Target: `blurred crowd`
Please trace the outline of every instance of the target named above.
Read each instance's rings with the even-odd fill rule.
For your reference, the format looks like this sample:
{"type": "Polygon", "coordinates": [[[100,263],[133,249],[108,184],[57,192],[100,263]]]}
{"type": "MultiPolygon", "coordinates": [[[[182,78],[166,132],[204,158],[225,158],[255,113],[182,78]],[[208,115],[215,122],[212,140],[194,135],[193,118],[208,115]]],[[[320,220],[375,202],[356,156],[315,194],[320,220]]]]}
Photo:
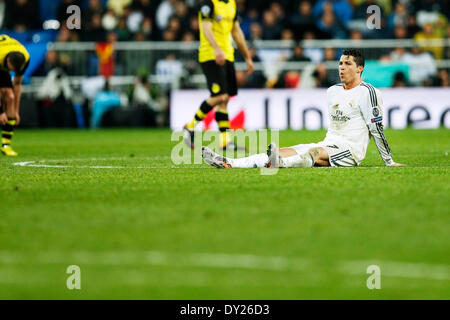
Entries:
{"type": "MultiPolygon", "coordinates": [[[[450,87],[449,68],[438,67],[438,61],[450,60],[450,47],[445,45],[425,45],[419,41],[429,39],[439,41],[450,38],[450,1],[444,0],[236,0],[239,21],[246,37],[253,60],[264,68],[259,68],[251,75],[237,68],[236,76],[239,88],[326,88],[339,82],[336,64],[342,49],[303,46],[303,40],[328,39],[414,39],[417,44],[414,48],[377,48],[365,50],[366,58],[377,63],[388,61],[396,65],[407,65],[408,69],[397,69],[383,75],[392,87],[427,86],[450,87]],[[289,40],[294,44],[291,50],[283,48],[266,50],[256,47],[254,40],[289,40]],[[377,11],[367,9],[376,4],[380,10],[380,20],[376,21],[369,17],[377,11]],[[367,28],[367,20],[380,23],[380,28],[367,28]]],[[[159,50],[158,55],[154,52],[125,52],[105,47],[101,55],[95,51],[66,52],[49,49],[43,62],[32,75],[46,77],[38,95],[40,115],[39,126],[90,126],[94,128],[101,126],[168,126],[169,112],[169,92],[174,88],[199,88],[199,83],[192,80],[200,73],[195,46],[188,50],[159,50]],[[112,56],[112,75],[135,75],[137,79],[123,90],[112,89],[108,81],[100,77],[99,61],[112,56]],[[80,88],[72,88],[67,75],[85,76],[80,88]]],[[[198,7],[203,0],[0,0],[0,31],[15,35],[30,34],[28,42],[37,31],[42,38],[49,30],[53,38],[43,41],[70,42],[105,42],[110,45],[118,41],[172,41],[193,42],[199,39],[198,7]],[[73,19],[74,10],[67,10],[74,5],[81,7],[81,17],[73,19]],[[68,20],[80,25],[79,29],[68,28],[68,20]]],[[[243,58],[237,51],[236,62],[244,62],[243,58]]],[[[376,73],[382,67],[379,63],[375,68],[376,73]]]]}
{"type": "MultiPolygon", "coordinates": [[[[236,0],[239,18],[246,37],[251,40],[261,39],[266,40],[291,39],[363,39],[444,38],[450,36],[450,3],[446,0],[271,0],[236,0]],[[379,6],[381,15],[381,29],[367,29],[366,20],[373,12],[367,13],[367,8],[374,4],[379,6]]],[[[52,0],[55,9],[53,14],[59,21],[64,30],[65,21],[68,17],[67,8],[73,4],[82,7],[82,30],[73,30],[68,33],[62,30],[62,38],[74,41],[104,41],[110,32],[116,33],[119,41],[141,41],[152,40],[175,41],[198,39],[198,20],[197,9],[201,0],[52,0]]],[[[39,12],[43,7],[40,2],[49,0],[0,0],[0,29],[19,31],[43,28],[43,19],[39,12]]],[[[435,51],[436,59],[441,54],[435,51]]]]}
{"type": "MultiPolygon", "coordinates": [[[[303,40],[326,39],[414,39],[418,41],[425,39],[440,40],[450,38],[450,3],[446,0],[254,0],[236,0],[239,20],[244,33],[249,42],[251,52],[255,62],[267,62],[263,53],[252,47],[252,40],[293,40],[298,43],[303,40]],[[367,10],[373,4],[380,8],[380,29],[368,29],[366,21],[373,11],[367,10]]],[[[52,0],[53,16],[59,21],[56,42],[90,41],[94,42],[139,41],[176,41],[191,42],[199,39],[198,7],[202,0],[52,0]],[[65,22],[70,15],[67,10],[73,4],[81,7],[81,29],[70,30],[65,22]]],[[[332,48],[304,48],[298,44],[286,52],[281,52],[278,62],[312,62],[313,68],[302,70],[286,68],[272,76],[260,71],[249,77],[244,72],[238,71],[237,76],[240,87],[251,88],[277,87],[281,88],[308,87],[326,87],[339,81],[337,73],[326,67],[326,61],[337,61],[341,52],[332,48]]],[[[406,63],[412,67],[408,78],[401,72],[395,75],[393,85],[398,86],[420,85],[425,86],[442,86],[448,84],[448,69],[436,68],[436,60],[450,59],[450,50],[448,46],[428,46],[422,45],[412,49],[398,48],[367,58],[376,60],[406,63]]],[[[41,29],[44,24],[42,10],[51,4],[47,0],[0,0],[0,29],[18,32],[41,29]],[[40,1],[46,1],[44,7],[40,1]]],[[[183,60],[171,53],[155,62],[153,73],[168,78],[171,83],[170,76],[181,79],[184,73],[195,74],[199,65],[191,59],[183,60]]],[[[50,50],[44,62],[34,75],[45,75],[56,67],[61,67],[70,75],[75,73],[69,57],[50,50]]],[[[116,58],[115,75],[122,75],[120,58],[116,58]]],[[[181,81],[181,87],[189,87],[190,83],[181,81]]],[[[88,76],[97,72],[95,67],[93,72],[87,71],[88,76]]],[[[243,61],[238,52],[237,61],[243,61]]]]}

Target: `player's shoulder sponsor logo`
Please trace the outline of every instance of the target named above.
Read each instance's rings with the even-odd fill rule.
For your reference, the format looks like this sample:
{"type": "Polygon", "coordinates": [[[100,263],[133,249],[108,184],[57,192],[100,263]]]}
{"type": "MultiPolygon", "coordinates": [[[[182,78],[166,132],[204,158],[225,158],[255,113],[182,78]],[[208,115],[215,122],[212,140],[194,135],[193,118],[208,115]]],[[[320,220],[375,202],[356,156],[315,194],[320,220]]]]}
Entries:
{"type": "Polygon", "coordinates": [[[201,8],[201,13],[205,16],[209,16],[211,12],[211,10],[209,6],[207,5],[203,5],[201,8]]]}
{"type": "Polygon", "coordinates": [[[380,114],[380,112],[378,108],[376,107],[374,108],[373,108],[372,112],[374,117],[378,117],[380,114]]]}

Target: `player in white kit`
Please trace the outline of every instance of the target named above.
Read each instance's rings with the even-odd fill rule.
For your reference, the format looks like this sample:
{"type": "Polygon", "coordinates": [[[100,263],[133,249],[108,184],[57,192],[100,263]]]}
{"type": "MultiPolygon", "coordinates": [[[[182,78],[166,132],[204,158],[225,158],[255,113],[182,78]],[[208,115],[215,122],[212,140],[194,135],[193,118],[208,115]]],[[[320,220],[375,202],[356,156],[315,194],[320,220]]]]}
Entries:
{"type": "Polygon", "coordinates": [[[202,153],[204,161],[217,168],[256,168],[269,167],[273,168],[308,167],[320,166],[329,167],[348,167],[357,166],[364,160],[371,135],[373,137],[381,157],[387,166],[404,166],[394,162],[388,143],[383,133],[382,116],[382,101],[380,91],[369,84],[361,80],[361,76],[365,63],[361,50],[350,49],[344,50],[339,62],[339,75],[342,82],[327,89],[327,101],[330,124],[326,137],[322,142],[309,144],[302,144],[286,148],[277,149],[275,144],[269,145],[267,154],[259,154],[244,158],[236,159],[226,158],[203,146],[202,153]]]}

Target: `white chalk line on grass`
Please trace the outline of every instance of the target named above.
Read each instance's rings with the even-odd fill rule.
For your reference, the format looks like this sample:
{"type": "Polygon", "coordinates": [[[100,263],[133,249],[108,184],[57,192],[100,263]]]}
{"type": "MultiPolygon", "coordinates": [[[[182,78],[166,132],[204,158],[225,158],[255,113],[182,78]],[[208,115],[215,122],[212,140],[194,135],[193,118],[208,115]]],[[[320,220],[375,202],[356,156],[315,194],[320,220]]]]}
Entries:
{"type": "Polygon", "coordinates": [[[160,157],[148,157],[140,158],[132,157],[110,158],[96,158],[74,159],[64,159],[56,160],[54,159],[46,160],[18,162],[12,165],[22,167],[47,168],[61,168],[102,169],[168,169],[173,168],[168,166],[119,166],[107,165],[103,166],[97,165],[70,165],[60,164],[61,163],[87,161],[124,161],[128,160],[155,161],[163,161],[170,160],[169,156],[164,156],[160,157]],[[55,162],[59,164],[45,164],[46,163],[55,163],[55,162]]]}
{"type": "MultiPolygon", "coordinates": [[[[13,163],[13,166],[22,167],[45,168],[69,168],[92,169],[207,169],[211,170],[212,168],[208,166],[194,165],[172,166],[120,166],[106,165],[102,166],[98,165],[65,165],[60,163],[68,162],[93,161],[122,161],[129,160],[156,161],[166,161],[171,159],[167,156],[163,156],[161,157],[155,157],[135,158],[131,157],[113,158],[97,158],[75,159],[70,159],[56,160],[52,159],[48,160],[42,160],[26,161],[13,163]],[[45,164],[48,163],[56,163],[58,164],[45,164]]],[[[379,166],[375,167],[364,167],[342,168],[320,167],[313,169],[331,170],[344,169],[348,170],[361,169],[382,169],[387,168],[384,166],[379,166]]],[[[401,167],[402,169],[409,168],[431,169],[436,168],[449,168],[444,166],[442,167],[401,167]]]]}
{"type": "MultiPolygon", "coordinates": [[[[37,265],[68,264],[103,266],[147,266],[186,267],[254,270],[281,272],[310,272],[322,269],[320,262],[309,259],[293,257],[269,256],[262,256],[243,254],[205,253],[170,253],[159,251],[133,252],[75,252],[71,253],[55,252],[46,252],[29,254],[9,251],[0,251],[0,265],[37,265]]],[[[380,267],[382,276],[398,278],[423,279],[446,281],[450,281],[450,265],[376,260],[355,260],[351,261],[338,261],[328,267],[340,274],[353,275],[366,275],[367,266],[376,265],[380,267]]]]}
{"type": "Polygon", "coordinates": [[[129,166],[96,166],[74,165],[55,165],[37,164],[36,161],[31,161],[29,162],[24,162],[14,163],[14,166],[26,167],[43,168],[76,168],[103,169],[151,169],[156,168],[158,167],[136,166],[137,167],[129,166]]]}
{"type": "Polygon", "coordinates": [[[14,163],[14,166],[24,167],[43,168],[68,168],[91,169],[213,169],[209,167],[191,166],[178,167],[174,166],[97,166],[75,165],[53,165],[37,164],[33,161],[31,162],[26,162],[14,163]]]}

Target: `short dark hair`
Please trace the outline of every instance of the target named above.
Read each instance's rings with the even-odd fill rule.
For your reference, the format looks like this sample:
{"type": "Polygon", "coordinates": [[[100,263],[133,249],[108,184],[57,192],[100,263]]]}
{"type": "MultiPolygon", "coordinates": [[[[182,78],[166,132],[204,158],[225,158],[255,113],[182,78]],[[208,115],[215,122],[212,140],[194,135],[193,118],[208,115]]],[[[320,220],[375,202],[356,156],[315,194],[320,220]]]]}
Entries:
{"type": "Polygon", "coordinates": [[[24,67],[25,66],[25,62],[26,60],[24,54],[20,52],[16,51],[9,53],[7,57],[11,65],[13,66],[15,74],[16,73],[20,73],[24,67]]]}
{"type": "Polygon", "coordinates": [[[345,49],[342,54],[342,55],[349,56],[353,56],[357,66],[365,66],[365,59],[362,51],[358,49],[345,49]]]}

